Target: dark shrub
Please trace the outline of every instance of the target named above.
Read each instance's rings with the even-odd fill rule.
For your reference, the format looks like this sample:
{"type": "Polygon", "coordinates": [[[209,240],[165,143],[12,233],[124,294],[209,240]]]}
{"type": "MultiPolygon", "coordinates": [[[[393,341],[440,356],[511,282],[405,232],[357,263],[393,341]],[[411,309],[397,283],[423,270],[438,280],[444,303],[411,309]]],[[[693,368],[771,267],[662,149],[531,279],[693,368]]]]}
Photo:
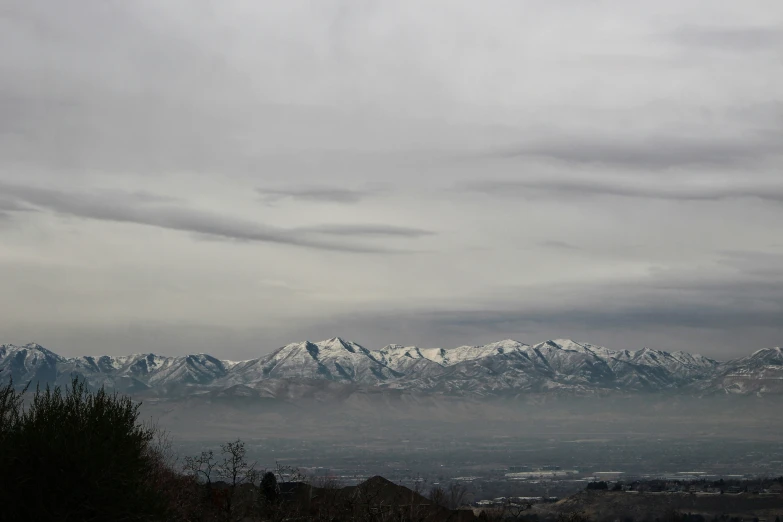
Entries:
{"type": "Polygon", "coordinates": [[[138,423],[139,406],[126,397],[106,393],[103,389],[93,393],[83,383],[75,380],[64,392],[59,387],[37,390],[28,406],[24,406],[20,395],[13,391],[11,383],[0,391],[0,502],[3,520],[105,520],[120,521],[165,520],[167,508],[166,493],[154,485],[160,475],[158,458],[151,446],[155,431],[138,423]]]}

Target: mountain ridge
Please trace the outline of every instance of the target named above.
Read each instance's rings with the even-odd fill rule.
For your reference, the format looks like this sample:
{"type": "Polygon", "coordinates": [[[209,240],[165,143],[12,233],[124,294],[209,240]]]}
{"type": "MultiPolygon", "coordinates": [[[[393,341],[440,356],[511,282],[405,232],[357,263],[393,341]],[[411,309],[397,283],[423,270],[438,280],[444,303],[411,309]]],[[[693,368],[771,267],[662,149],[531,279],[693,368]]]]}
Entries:
{"type": "Polygon", "coordinates": [[[9,344],[0,345],[0,375],[20,384],[65,384],[74,376],[82,377],[91,386],[104,386],[128,393],[150,393],[162,396],[223,390],[238,386],[261,388],[263,383],[276,380],[327,381],[362,386],[461,396],[486,397],[524,393],[560,393],[589,394],[603,392],[655,392],[672,391],[697,394],[731,393],[743,395],[783,393],[783,352],[780,347],[757,350],[748,356],[722,362],[700,355],[682,351],[670,352],[645,348],[638,350],[617,350],[567,339],[554,339],[531,345],[510,339],[476,346],[467,345],[449,349],[397,345],[371,350],[357,343],[337,337],[323,341],[291,343],[260,357],[243,361],[226,361],[205,353],[171,357],[146,352],[122,356],[83,356],[66,358],[36,343],[18,346],[9,344]]]}

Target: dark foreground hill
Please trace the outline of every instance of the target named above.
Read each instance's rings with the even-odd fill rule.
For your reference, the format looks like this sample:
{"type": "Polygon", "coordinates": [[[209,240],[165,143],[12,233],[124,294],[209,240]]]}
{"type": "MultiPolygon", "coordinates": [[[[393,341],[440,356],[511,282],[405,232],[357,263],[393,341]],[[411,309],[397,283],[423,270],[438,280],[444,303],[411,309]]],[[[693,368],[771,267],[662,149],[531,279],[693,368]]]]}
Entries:
{"type": "Polygon", "coordinates": [[[394,483],[377,475],[358,485],[344,487],[326,486],[317,486],[305,483],[284,483],[280,485],[281,497],[279,516],[291,519],[310,520],[403,521],[436,522],[471,522],[477,519],[471,509],[450,509],[406,487],[394,483]]]}
{"type": "Polygon", "coordinates": [[[0,389],[0,520],[11,522],[43,521],[184,522],[340,521],[345,520],[376,522],[472,522],[474,512],[449,509],[446,497],[433,495],[427,498],[417,492],[377,476],[355,486],[343,487],[330,483],[308,484],[294,467],[263,471],[246,458],[245,444],[239,440],[223,444],[218,452],[207,450],[180,460],[172,453],[165,434],[140,421],[138,406],[126,397],[108,394],[103,389],[94,393],[75,379],[67,389],[36,390],[27,401],[10,383],[0,389]]]}

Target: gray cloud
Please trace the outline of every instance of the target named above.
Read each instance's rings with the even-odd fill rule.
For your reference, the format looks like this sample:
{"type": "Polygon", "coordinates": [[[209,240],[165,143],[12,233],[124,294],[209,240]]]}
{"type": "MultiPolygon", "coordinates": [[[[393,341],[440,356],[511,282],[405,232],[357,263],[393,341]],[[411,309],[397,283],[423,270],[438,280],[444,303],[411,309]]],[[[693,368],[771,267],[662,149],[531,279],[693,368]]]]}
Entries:
{"type": "Polygon", "coordinates": [[[501,296],[474,306],[467,305],[457,308],[424,308],[379,312],[365,312],[335,318],[308,332],[312,337],[339,330],[373,346],[391,342],[448,347],[460,344],[479,344],[510,337],[525,342],[535,342],[562,337],[596,343],[617,349],[639,349],[644,346],[667,350],[683,350],[720,358],[746,355],[762,347],[777,346],[783,342],[783,325],[780,320],[783,309],[783,283],[776,280],[733,278],[712,281],[700,279],[698,274],[687,274],[662,274],[632,283],[586,286],[566,286],[510,288],[508,292],[533,298],[533,303],[525,299],[508,300],[501,296]]]}
{"type": "Polygon", "coordinates": [[[14,200],[0,196],[0,222],[7,224],[11,221],[12,217],[11,212],[25,212],[33,210],[32,208],[14,200]]]}
{"type": "Polygon", "coordinates": [[[576,250],[579,248],[573,244],[567,242],[555,240],[546,240],[544,241],[539,241],[537,246],[559,250],[576,250]]]}
{"type": "Polygon", "coordinates": [[[689,46],[711,48],[741,52],[768,50],[779,52],[783,44],[783,26],[726,27],[685,26],[680,28],[672,33],[674,40],[678,43],[689,46]]]}
{"type": "Polygon", "coordinates": [[[301,227],[293,230],[297,232],[312,233],[339,236],[381,236],[418,237],[434,235],[432,231],[416,228],[403,227],[379,224],[355,225],[327,224],[309,227],[301,227]]]}
{"type": "Polygon", "coordinates": [[[266,202],[272,202],[284,199],[300,200],[305,201],[348,204],[357,203],[362,200],[371,193],[367,191],[354,190],[332,187],[292,187],[290,188],[279,188],[275,189],[267,188],[258,188],[257,191],[263,198],[266,202]]]}
{"type": "Polygon", "coordinates": [[[38,206],[61,214],[84,218],[115,222],[126,222],[225,238],[242,241],[277,243],[318,249],[359,253],[380,253],[394,251],[388,248],[364,244],[351,244],[320,240],[312,237],[311,233],[347,236],[392,235],[414,237],[422,235],[423,231],[398,227],[350,225],[341,225],[296,229],[285,229],[204,211],[165,204],[155,204],[159,202],[168,202],[167,198],[152,197],[145,193],[127,194],[116,192],[99,195],[73,193],[49,189],[10,184],[0,182],[0,190],[22,203],[38,206]]]}
{"type": "Polygon", "coordinates": [[[778,280],[783,279],[783,254],[755,251],[727,251],[722,253],[722,258],[719,263],[732,267],[745,274],[778,280]]]}
{"type": "Polygon", "coordinates": [[[642,179],[625,179],[621,181],[606,181],[598,179],[566,179],[545,180],[492,180],[469,183],[464,186],[469,190],[496,195],[517,196],[531,195],[538,191],[551,192],[578,196],[583,195],[605,195],[635,198],[664,199],[687,201],[715,201],[738,198],[754,198],[779,203],[783,202],[783,184],[768,186],[761,185],[751,186],[738,185],[721,187],[717,183],[707,184],[703,182],[698,186],[692,184],[678,183],[673,179],[651,183],[642,179]]]}
{"type": "Polygon", "coordinates": [[[617,347],[651,346],[743,352],[779,340],[776,256],[781,255],[783,105],[779,31],[783,24],[781,0],[757,0],[751,10],[743,2],[661,0],[654,2],[505,0],[472,2],[401,0],[378,2],[288,0],[284,2],[92,1],[4,0],[0,22],[0,292],[15,298],[0,303],[0,339],[43,340],[55,348],[67,337],[73,353],[136,351],[141,344],[163,342],[167,351],[220,350],[220,356],[250,355],[295,339],[346,336],[369,343],[399,342],[448,346],[519,336],[524,342],[565,335],[617,347]],[[305,255],[291,245],[325,251],[421,253],[427,255],[357,256],[305,255]],[[297,287],[294,292],[262,282],[279,281],[297,287]],[[150,226],[179,232],[158,235],[150,226]],[[669,277],[678,269],[689,277],[669,277]]]}
{"type": "MultiPolygon", "coordinates": [[[[448,348],[465,344],[479,344],[510,338],[530,343],[557,338],[569,338],[603,345],[615,349],[640,349],[644,346],[671,351],[684,350],[722,359],[746,355],[762,347],[779,346],[783,341],[783,326],[780,319],[783,308],[783,283],[738,278],[710,281],[701,279],[695,274],[664,274],[627,284],[509,288],[508,293],[535,298],[542,305],[523,300],[509,301],[503,296],[474,304],[455,303],[454,307],[416,305],[385,310],[358,309],[350,313],[315,317],[301,315],[294,326],[287,325],[264,328],[233,329],[207,323],[174,324],[159,320],[138,321],[112,328],[99,325],[93,328],[75,326],[53,331],[44,325],[24,328],[39,341],[73,355],[85,353],[81,347],[86,340],[97,346],[116,345],[120,353],[135,350],[141,344],[165,353],[179,354],[197,351],[213,352],[216,345],[246,357],[256,357],[288,342],[329,338],[339,335],[376,349],[390,343],[448,348]],[[61,346],[49,342],[49,338],[66,339],[61,346]],[[99,333],[99,342],[91,339],[99,333]]],[[[8,331],[18,343],[29,339],[17,337],[19,331],[8,331]]]]}
{"type": "Polygon", "coordinates": [[[539,157],[570,163],[603,165],[657,170],[675,167],[701,165],[736,166],[755,163],[765,157],[782,155],[780,144],[783,140],[783,132],[779,129],[764,131],[756,131],[748,135],[731,138],[704,138],[678,137],[674,134],[663,136],[597,136],[589,137],[564,135],[547,140],[532,139],[530,143],[491,152],[486,156],[504,158],[539,157]]]}
{"type": "Polygon", "coordinates": [[[721,280],[700,278],[696,273],[686,272],[679,274],[662,274],[630,283],[616,283],[597,287],[587,292],[575,288],[559,290],[579,295],[591,294],[588,306],[565,302],[548,313],[534,312],[526,314],[526,318],[538,321],[560,321],[564,319],[596,328],[613,328],[654,327],[661,328],[684,327],[726,331],[735,328],[774,328],[783,333],[779,319],[783,308],[783,283],[766,281],[762,279],[727,276],[721,280]]]}
{"type": "Polygon", "coordinates": [[[28,211],[33,210],[28,206],[23,204],[18,201],[5,197],[0,196],[0,211],[28,211]]]}
{"type": "Polygon", "coordinates": [[[783,311],[783,284],[774,284],[767,288],[765,282],[745,285],[730,284],[725,288],[703,288],[703,295],[699,289],[689,289],[705,299],[703,303],[682,300],[678,295],[682,288],[672,288],[646,303],[637,292],[635,297],[633,291],[625,295],[623,301],[633,296],[635,303],[617,307],[601,302],[609,295],[618,298],[617,290],[607,292],[599,289],[590,300],[590,307],[576,306],[566,303],[554,310],[532,310],[524,306],[518,311],[499,308],[495,309],[477,309],[464,311],[436,312],[429,316],[435,323],[464,329],[479,328],[488,334],[501,329],[506,330],[510,328],[524,329],[533,325],[552,325],[551,330],[555,332],[560,324],[565,332],[577,327],[594,329],[639,328],[653,328],[668,329],[676,327],[701,328],[724,331],[739,328],[774,328],[781,334],[780,318],[783,311]],[[706,302],[706,297],[715,293],[727,299],[730,290],[742,292],[743,298],[736,297],[718,307],[706,302]],[[772,305],[765,310],[757,308],[745,309],[742,303],[747,299],[761,299],[760,295],[766,295],[766,302],[772,305]]]}

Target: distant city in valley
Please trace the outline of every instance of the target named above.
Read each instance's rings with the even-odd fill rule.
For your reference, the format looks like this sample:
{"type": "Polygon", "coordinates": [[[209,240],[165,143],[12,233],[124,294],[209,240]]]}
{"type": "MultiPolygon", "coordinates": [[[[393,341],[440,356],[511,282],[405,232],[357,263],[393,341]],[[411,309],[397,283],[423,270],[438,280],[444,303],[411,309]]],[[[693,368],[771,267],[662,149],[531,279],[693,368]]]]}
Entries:
{"type": "Polygon", "coordinates": [[[359,484],[377,474],[415,489],[423,484],[465,484],[476,503],[512,496],[541,499],[566,497],[599,480],[626,485],[636,482],[670,483],[668,487],[709,489],[714,481],[746,481],[783,475],[783,425],[778,402],[783,391],[783,354],[780,348],[769,348],[723,363],[696,354],[651,350],[616,350],[563,339],[532,345],[511,341],[447,349],[389,346],[375,351],[337,337],[326,341],[293,343],[251,361],[224,361],[203,353],[173,358],[154,354],[65,358],[37,344],[0,347],[0,375],[13,377],[15,384],[66,384],[76,376],[94,388],[105,386],[141,399],[143,415],[171,432],[182,454],[193,454],[238,436],[247,442],[248,455],[259,462],[291,465],[314,476],[348,485],[359,484]]]}
{"type": "Polygon", "coordinates": [[[481,0],[0,0],[0,522],[783,522],[783,0],[481,0]]]}

